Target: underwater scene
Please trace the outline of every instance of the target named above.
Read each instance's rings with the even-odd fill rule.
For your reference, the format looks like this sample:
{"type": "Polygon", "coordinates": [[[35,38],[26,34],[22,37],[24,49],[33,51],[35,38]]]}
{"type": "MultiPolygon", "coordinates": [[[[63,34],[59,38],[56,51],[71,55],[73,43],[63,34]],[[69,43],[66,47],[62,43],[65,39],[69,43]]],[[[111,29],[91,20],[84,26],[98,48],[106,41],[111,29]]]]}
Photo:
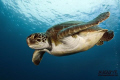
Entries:
{"type": "MultiPolygon", "coordinates": [[[[120,0],[0,0],[0,56],[0,80],[120,80],[120,0]],[[80,51],[75,54],[64,56],[55,56],[50,54],[49,51],[51,50],[47,50],[44,55],[37,55],[34,51],[39,49],[35,47],[37,46],[32,47],[27,43],[29,43],[28,38],[33,36],[30,34],[45,32],[53,26],[58,24],[61,25],[61,23],[69,21],[76,21],[89,22],[91,26],[92,25],[97,25],[101,28],[98,29],[107,29],[114,32],[114,37],[109,40],[104,40],[104,44],[102,40],[100,40],[101,42],[88,50],[81,52],[80,51]],[[101,20],[98,15],[99,15],[106,12],[109,12],[110,14],[106,16],[107,17],[106,19],[104,15],[101,20]],[[38,62],[36,62],[31,58],[35,56],[34,60],[38,58],[38,62]],[[104,21],[102,19],[105,18],[104,21]]],[[[65,41],[68,34],[67,29],[69,29],[73,31],[69,36],[72,34],[76,34],[78,33],[73,32],[79,30],[72,27],[65,29],[63,29],[58,32],[63,37],[56,40],[60,41],[58,40],[63,40],[65,41]]],[[[89,27],[89,24],[85,23],[86,24],[82,24],[81,33],[82,35],[82,31],[84,34],[84,28],[89,27]]],[[[77,45],[76,41],[72,43],[71,39],[70,37],[67,42],[69,42],[73,44],[69,47],[74,48],[75,44],[77,45]]],[[[51,47],[55,49],[54,50],[53,52],[57,50],[62,53],[61,47],[55,47],[51,47]]],[[[50,29],[51,33],[49,31],[48,34],[55,34],[54,33],[55,29],[50,29]]],[[[83,48],[84,42],[82,46],[82,44],[78,45],[83,48]]],[[[48,42],[49,44],[53,44],[53,42],[48,42]]],[[[67,49],[67,48],[62,50],[64,51],[68,50],[67,49]]],[[[89,29],[88,31],[89,31],[86,35],[90,33],[89,29]]],[[[55,36],[53,36],[51,39],[55,38],[55,36]]],[[[108,39],[108,35],[107,37],[103,37],[107,39],[108,39]]],[[[72,51],[68,51],[68,52],[72,53],[72,51]]],[[[90,30],[94,30],[93,28],[90,30]]],[[[44,38],[43,43],[45,39],[44,38]]],[[[80,43],[82,43],[81,40],[80,43]]],[[[93,39],[94,40],[97,38],[93,39]]]]}

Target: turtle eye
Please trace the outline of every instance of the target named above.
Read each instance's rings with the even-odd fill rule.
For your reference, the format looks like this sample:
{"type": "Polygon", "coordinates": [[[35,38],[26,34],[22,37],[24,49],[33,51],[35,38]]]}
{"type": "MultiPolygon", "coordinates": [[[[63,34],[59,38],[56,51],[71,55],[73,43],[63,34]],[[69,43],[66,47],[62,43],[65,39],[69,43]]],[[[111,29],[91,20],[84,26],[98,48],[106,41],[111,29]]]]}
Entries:
{"type": "Polygon", "coordinates": [[[36,40],[40,42],[41,40],[42,39],[38,39],[36,40]]]}

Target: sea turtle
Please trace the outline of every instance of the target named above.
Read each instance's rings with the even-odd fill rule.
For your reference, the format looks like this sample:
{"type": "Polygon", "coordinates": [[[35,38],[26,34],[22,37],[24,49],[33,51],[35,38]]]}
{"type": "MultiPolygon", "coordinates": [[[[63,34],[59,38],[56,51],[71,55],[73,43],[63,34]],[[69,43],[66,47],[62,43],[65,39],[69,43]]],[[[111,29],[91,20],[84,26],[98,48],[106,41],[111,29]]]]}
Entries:
{"type": "Polygon", "coordinates": [[[108,41],[112,39],[114,35],[113,31],[108,31],[107,29],[103,29],[97,26],[97,25],[105,20],[109,17],[110,13],[108,12],[104,12],[99,15],[94,19],[88,22],[74,21],[70,21],[55,25],[47,30],[45,33],[37,33],[31,34],[31,35],[27,37],[27,43],[30,48],[35,49],[35,53],[34,51],[32,61],[35,65],[38,65],[40,62],[45,52],[47,52],[52,55],[59,56],[61,56],[73,54],[78,52],[82,52],[87,50],[91,48],[95,45],[102,45],[104,41],[108,41]]]}

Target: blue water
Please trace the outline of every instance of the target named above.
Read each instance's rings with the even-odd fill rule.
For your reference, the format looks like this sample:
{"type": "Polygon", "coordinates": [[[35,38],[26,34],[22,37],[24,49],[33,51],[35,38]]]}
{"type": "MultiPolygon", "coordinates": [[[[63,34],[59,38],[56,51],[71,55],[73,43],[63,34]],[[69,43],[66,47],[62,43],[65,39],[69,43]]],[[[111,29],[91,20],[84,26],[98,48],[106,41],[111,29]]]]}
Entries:
{"type": "Polygon", "coordinates": [[[95,0],[43,0],[1,0],[0,3],[0,80],[120,80],[120,26],[120,0],[99,0],[101,1],[95,0]],[[34,51],[27,46],[26,39],[27,36],[33,33],[40,32],[44,32],[50,27],[56,24],[63,22],[72,20],[87,21],[91,20],[97,16],[99,14],[108,11],[112,14],[111,15],[107,20],[100,24],[100,27],[115,31],[114,32],[115,34],[114,40],[113,38],[110,42],[103,43],[105,44],[101,46],[95,46],[89,50],[88,51],[68,56],[59,57],[53,56],[47,53],[44,56],[39,66],[35,66],[32,62],[32,55],[34,51]],[[113,70],[111,71],[117,70],[118,76],[98,76],[98,74],[100,70],[113,70]]]}

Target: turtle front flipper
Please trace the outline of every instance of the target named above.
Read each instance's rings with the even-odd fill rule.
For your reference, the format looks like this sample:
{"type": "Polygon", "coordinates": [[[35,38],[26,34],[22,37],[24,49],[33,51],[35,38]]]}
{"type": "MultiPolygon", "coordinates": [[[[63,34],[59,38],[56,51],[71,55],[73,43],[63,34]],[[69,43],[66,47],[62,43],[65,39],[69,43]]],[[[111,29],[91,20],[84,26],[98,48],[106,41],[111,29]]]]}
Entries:
{"type": "Polygon", "coordinates": [[[45,52],[46,51],[35,50],[33,54],[32,61],[35,65],[39,65],[40,61],[41,61],[43,56],[45,52]]]}
{"type": "Polygon", "coordinates": [[[102,14],[98,15],[98,17],[97,17],[91,21],[84,23],[75,25],[65,28],[59,32],[57,37],[59,38],[57,39],[61,39],[67,36],[69,36],[76,33],[86,29],[97,25],[105,20],[109,17],[110,13],[108,12],[103,12],[105,13],[100,13],[102,14]]]}

